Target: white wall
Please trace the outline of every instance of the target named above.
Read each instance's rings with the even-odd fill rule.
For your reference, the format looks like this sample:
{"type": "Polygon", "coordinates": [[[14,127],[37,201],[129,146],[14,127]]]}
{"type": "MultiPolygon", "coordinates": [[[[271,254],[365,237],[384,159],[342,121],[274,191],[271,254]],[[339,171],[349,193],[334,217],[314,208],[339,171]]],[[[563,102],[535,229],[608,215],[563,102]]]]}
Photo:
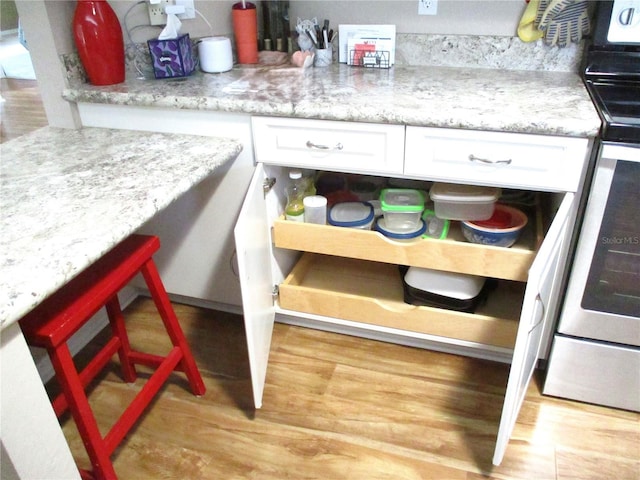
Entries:
{"type": "MultiPolygon", "coordinates": [[[[294,25],[297,18],[328,18],[334,26],[343,23],[395,24],[399,33],[424,33],[509,36],[515,36],[518,22],[526,4],[523,0],[439,0],[437,16],[417,16],[418,0],[290,0],[290,21],[294,25]]],[[[30,49],[35,70],[48,119],[50,125],[68,128],[79,128],[79,122],[76,107],[61,99],[60,92],[66,87],[66,79],[58,55],[75,52],[71,26],[76,0],[17,0],[16,4],[30,49]]],[[[183,21],[182,33],[190,33],[192,38],[214,35],[232,35],[231,7],[236,0],[195,0],[195,7],[198,12],[195,19],[183,21]]],[[[109,0],[121,21],[125,35],[125,42],[142,43],[158,36],[161,28],[149,26],[147,6],[138,0],[109,0]]]]}
{"type": "MultiPolygon", "coordinates": [[[[417,14],[419,0],[290,0],[290,18],[293,26],[298,17],[307,18],[330,19],[332,25],[351,23],[372,24],[380,23],[395,24],[399,33],[515,36],[517,25],[526,5],[524,0],[438,0],[438,14],[434,16],[421,16],[417,14]]],[[[183,21],[183,32],[191,34],[194,38],[211,35],[232,35],[231,8],[236,0],[195,0],[195,8],[201,15],[197,14],[195,19],[183,21]]],[[[120,19],[125,33],[125,41],[129,42],[128,29],[132,43],[141,43],[158,36],[161,27],[149,26],[147,5],[135,0],[108,0],[120,19]]],[[[72,0],[44,0],[53,25],[53,36],[59,53],[69,53],[74,49],[70,26],[76,2],[72,0]]],[[[42,3],[31,0],[18,0],[18,3],[42,3]]],[[[22,6],[22,17],[29,7],[22,6]]],[[[260,9],[261,1],[254,0],[260,9]]]]}
{"type": "Polygon", "coordinates": [[[333,1],[321,1],[295,0],[291,2],[290,15],[293,22],[297,17],[310,18],[317,15],[319,21],[328,18],[332,24],[395,24],[398,33],[516,36],[517,25],[526,5],[524,0],[438,0],[437,16],[422,16],[417,14],[418,0],[365,1],[361,0],[333,1]]]}
{"type": "Polygon", "coordinates": [[[75,2],[66,0],[46,1],[38,0],[18,0],[16,4],[31,56],[46,114],[50,125],[66,128],[78,128],[80,123],[76,107],[61,98],[61,93],[66,84],[63,68],[58,55],[62,53],[72,51],[71,20],[75,6],[75,2]]]}
{"type": "MultiPolygon", "coordinates": [[[[437,16],[421,16],[417,14],[419,0],[290,0],[290,19],[293,26],[298,17],[307,18],[317,17],[321,21],[326,18],[330,19],[332,25],[352,23],[369,24],[383,23],[396,25],[398,33],[422,33],[515,36],[517,25],[526,5],[524,0],[439,0],[437,16]]],[[[198,14],[194,20],[183,21],[183,31],[189,33],[194,38],[211,35],[230,35],[232,31],[231,22],[231,10],[234,0],[195,0],[195,7],[211,25],[211,30],[198,14]]],[[[148,24],[146,5],[136,5],[137,1],[123,0],[109,0],[121,20],[130,11],[127,16],[127,23],[129,27],[148,24]]],[[[160,32],[156,27],[141,28],[135,27],[131,36],[134,42],[145,41],[160,32]]],[[[260,8],[261,2],[254,0],[260,8]]]]}

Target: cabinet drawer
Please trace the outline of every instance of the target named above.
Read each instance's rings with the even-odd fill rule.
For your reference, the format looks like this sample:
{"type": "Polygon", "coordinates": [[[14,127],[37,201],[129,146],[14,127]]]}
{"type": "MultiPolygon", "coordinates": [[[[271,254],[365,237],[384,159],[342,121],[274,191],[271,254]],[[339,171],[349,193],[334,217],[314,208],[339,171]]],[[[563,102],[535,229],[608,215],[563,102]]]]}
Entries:
{"type": "Polygon", "coordinates": [[[523,284],[505,281],[474,314],[421,306],[415,306],[404,303],[402,282],[398,267],[394,265],[314,254],[305,254],[279,288],[279,305],[285,309],[425,334],[511,349],[514,345],[523,295],[523,284]]]}
{"type": "Polygon", "coordinates": [[[369,174],[402,174],[404,157],[404,126],[314,120],[305,120],[263,117],[252,117],[252,124],[256,162],[306,168],[356,172],[365,172],[369,174]]]}
{"type": "Polygon", "coordinates": [[[405,175],[423,177],[435,180],[456,183],[468,183],[547,191],[565,191],[574,192],[578,190],[584,166],[588,140],[575,138],[542,136],[510,133],[467,131],[421,127],[406,127],[406,142],[405,175]]]}
{"type": "Polygon", "coordinates": [[[273,240],[276,247],[386,263],[398,265],[408,265],[477,275],[502,279],[526,282],[529,268],[535,258],[537,239],[533,226],[528,225],[517,244],[509,248],[495,247],[469,243],[464,240],[457,224],[452,225],[448,240],[418,239],[406,242],[392,240],[378,232],[358,229],[319,225],[287,221],[281,218],[273,223],[273,240]]]}

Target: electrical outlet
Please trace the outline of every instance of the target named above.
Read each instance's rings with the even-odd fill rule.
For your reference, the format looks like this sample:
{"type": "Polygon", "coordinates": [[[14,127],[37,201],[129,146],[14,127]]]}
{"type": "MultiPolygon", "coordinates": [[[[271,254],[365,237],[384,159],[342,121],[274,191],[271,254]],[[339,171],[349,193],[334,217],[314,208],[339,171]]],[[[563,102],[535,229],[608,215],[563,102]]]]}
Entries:
{"type": "Polygon", "coordinates": [[[438,0],[418,0],[418,15],[437,15],[438,0]]]}
{"type": "Polygon", "coordinates": [[[182,20],[190,19],[194,19],[196,15],[195,10],[194,0],[147,0],[148,4],[148,10],[150,22],[151,25],[165,25],[167,21],[166,7],[184,7],[184,13],[177,14],[177,17],[182,20]]]}
{"type": "Polygon", "coordinates": [[[151,25],[165,25],[167,17],[165,10],[166,6],[171,5],[173,1],[169,0],[161,0],[159,1],[149,0],[148,6],[148,10],[150,22],[151,25]]]}

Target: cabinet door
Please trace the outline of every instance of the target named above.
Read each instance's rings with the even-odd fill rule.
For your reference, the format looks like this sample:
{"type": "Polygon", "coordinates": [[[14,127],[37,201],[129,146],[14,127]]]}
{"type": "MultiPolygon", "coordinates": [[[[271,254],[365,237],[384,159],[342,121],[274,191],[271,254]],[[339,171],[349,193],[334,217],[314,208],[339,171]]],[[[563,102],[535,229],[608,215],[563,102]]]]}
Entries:
{"type": "Polygon", "coordinates": [[[536,257],[530,269],[514,350],[493,460],[493,465],[499,465],[502,460],[537,362],[545,325],[554,320],[558,303],[557,299],[561,281],[561,254],[567,234],[569,220],[575,216],[574,194],[567,193],[564,198],[536,257]]]}
{"type": "Polygon", "coordinates": [[[255,408],[261,407],[275,314],[275,310],[272,292],[273,288],[273,280],[271,266],[271,251],[270,228],[264,196],[264,183],[265,175],[262,165],[258,164],[252,178],[234,230],[246,334],[255,408]]]}

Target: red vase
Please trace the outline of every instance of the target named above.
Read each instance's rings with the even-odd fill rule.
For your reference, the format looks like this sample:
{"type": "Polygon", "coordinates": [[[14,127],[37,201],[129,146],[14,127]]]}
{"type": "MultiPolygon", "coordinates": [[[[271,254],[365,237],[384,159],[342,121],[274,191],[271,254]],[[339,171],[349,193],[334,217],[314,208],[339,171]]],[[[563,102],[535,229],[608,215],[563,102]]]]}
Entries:
{"type": "Polygon", "coordinates": [[[106,0],[78,0],[73,19],[73,33],[76,47],[90,83],[94,85],[110,85],[124,82],[125,77],[125,61],[124,44],[121,26],[116,14],[106,0]]]}

